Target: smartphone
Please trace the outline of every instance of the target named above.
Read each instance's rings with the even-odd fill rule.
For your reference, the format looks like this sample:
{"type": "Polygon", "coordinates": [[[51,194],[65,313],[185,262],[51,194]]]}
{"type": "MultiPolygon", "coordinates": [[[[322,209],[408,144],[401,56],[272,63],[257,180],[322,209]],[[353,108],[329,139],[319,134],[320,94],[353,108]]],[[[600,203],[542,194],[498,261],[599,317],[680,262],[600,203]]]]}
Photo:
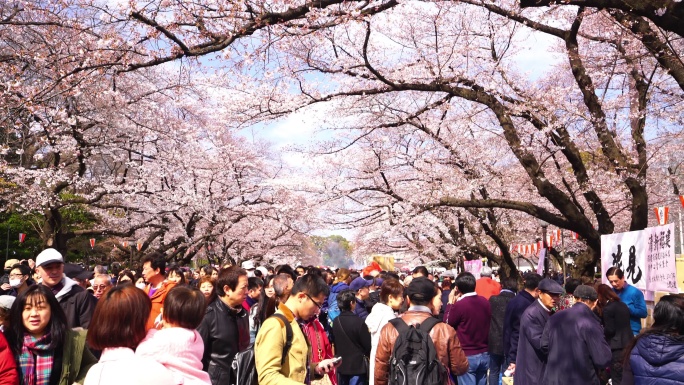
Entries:
{"type": "Polygon", "coordinates": [[[332,362],[333,362],[334,366],[335,365],[339,364],[342,360],[342,357],[335,357],[332,362]]]}

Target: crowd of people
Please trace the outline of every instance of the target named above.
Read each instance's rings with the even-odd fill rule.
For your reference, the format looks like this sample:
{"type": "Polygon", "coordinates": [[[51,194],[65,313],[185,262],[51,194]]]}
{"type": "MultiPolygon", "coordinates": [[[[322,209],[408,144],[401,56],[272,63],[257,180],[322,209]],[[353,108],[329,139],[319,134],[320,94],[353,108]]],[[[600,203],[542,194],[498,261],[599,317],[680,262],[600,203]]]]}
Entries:
{"type": "Polygon", "coordinates": [[[453,278],[434,276],[422,265],[406,276],[371,266],[361,271],[297,266],[257,266],[250,260],[239,266],[205,266],[195,271],[167,264],[162,257],[146,257],[139,272],[125,270],[115,275],[98,265],[92,272],[66,263],[58,250],[46,249],[34,261],[7,261],[0,285],[0,385],[96,385],[119,384],[258,385],[307,384],[322,379],[334,385],[454,384],[494,385],[511,376],[515,385],[560,384],[684,384],[684,295],[665,295],[653,309],[654,324],[642,330],[641,320],[647,316],[643,293],[626,282],[623,272],[616,266],[608,270],[605,277],[610,285],[568,279],[564,287],[556,280],[528,272],[521,280],[496,274],[485,266],[478,278],[466,271],[453,278]]]}

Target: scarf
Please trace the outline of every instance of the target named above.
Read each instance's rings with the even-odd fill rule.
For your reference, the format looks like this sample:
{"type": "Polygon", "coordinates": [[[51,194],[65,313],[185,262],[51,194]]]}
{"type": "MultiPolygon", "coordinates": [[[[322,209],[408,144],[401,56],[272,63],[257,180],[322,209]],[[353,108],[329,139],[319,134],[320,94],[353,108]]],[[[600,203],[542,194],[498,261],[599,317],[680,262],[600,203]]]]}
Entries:
{"type": "Polygon", "coordinates": [[[54,359],[54,349],[47,349],[51,341],[50,333],[47,333],[38,339],[28,334],[25,334],[21,353],[19,356],[19,362],[23,376],[23,380],[22,385],[49,385],[54,359]]]}

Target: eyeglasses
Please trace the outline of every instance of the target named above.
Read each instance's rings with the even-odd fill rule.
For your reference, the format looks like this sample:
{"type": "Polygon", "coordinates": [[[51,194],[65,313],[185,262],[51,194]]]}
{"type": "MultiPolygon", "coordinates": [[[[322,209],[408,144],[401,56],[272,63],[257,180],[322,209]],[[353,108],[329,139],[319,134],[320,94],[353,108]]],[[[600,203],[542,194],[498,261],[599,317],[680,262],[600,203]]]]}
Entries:
{"type": "Polygon", "coordinates": [[[321,310],[323,305],[321,305],[317,302],[307,293],[305,293],[308,298],[316,305],[319,310],[321,310]]]}
{"type": "Polygon", "coordinates": [[[92,285],[93,290],[97,291],[104,290],[108,287],[105,285],[92,285]]]}

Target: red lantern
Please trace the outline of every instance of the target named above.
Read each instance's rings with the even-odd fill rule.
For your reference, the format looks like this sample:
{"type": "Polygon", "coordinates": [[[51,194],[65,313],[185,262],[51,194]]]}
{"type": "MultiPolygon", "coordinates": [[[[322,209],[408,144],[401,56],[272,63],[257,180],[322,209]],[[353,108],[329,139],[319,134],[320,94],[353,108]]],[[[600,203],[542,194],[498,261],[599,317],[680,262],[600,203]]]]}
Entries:
{"type": "Polygon", "coordinates": [[[22,243],[25,241],[26,235],[25,233],[19,233],[19,242],[22,243]]]}
{"type": "Polygon", "coordinates": [[[95,240],[96,239],[92,238],[91,237],[90,242],[91,249],[93,249],[95,244],[95,240]]]}

